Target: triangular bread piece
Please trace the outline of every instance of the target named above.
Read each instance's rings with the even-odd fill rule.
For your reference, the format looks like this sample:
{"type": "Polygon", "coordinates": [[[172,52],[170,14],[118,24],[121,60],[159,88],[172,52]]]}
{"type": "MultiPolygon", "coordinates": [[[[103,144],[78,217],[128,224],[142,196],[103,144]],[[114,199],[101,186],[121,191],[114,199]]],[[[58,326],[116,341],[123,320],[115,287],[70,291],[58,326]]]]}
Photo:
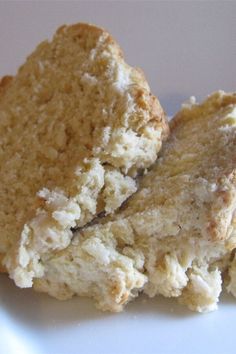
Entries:
{"type": "Polygon", "coordinates": [[[42,276],[41,255],[65,248],[69,244],[73,234],[71,228],[85,225],[100,213],[111,214],[137,189],[135,177],[155,162],[162,141],[168,133],[168,128],[163,111],[157,99],[150,93],[150,89],[142,72],[126,64],[119,46],[105,30],[85,23],[69,26],[63,26],[57,31],[52,40],[41,43],[22,66],[15,77],[2,79],[0,86],[0,242],[0,253],[7,254],[3,262],[16,284],[22,287],[32,286],[32,277],[42,276]]]}

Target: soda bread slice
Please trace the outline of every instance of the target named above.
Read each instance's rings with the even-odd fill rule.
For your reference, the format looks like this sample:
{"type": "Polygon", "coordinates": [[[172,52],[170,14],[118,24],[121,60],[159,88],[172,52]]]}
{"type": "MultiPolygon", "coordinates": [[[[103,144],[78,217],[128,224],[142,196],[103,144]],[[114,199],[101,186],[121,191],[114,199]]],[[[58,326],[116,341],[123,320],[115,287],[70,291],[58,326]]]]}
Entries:
{"type": "Polygon", "coordinates": [[[0,86],[0,219],[0,253],[7,254],[3,262],[11,276],[19,287],[32,286],[32,278],[43,276],[43,267],[40,259],[42,254],[65,248],[70,242],[72,235],[72,228],[84,225],[100,213],[113,213],[137,188],[135,178],[139,172],[147,168],[155,161],[162,141],[169,131],[164,113],[158,101],[151,93],[145,78],[141,71],[126,64],[119,46],[105,30],[86,24],[78,24],[59,28],[51,41],[46,41],[40,44],[13,78],[7,77],[2,80],[0,86]]]}
{"type": "Polygon", "coordinates": [[[235,173],[236,159],[235,149],[236,145],[236,94],[227,94],[223,92],[216,92],[199,105],[193,101],[185,105],[172,121],[170,138],[164,145],[156,165],[142,180],[138,192],[131,197],[124,207],[112,216],[102,219],[95,225],[84,229],[76,234],[70,246],[61,252],[44,256],[42,260],[46,272],[42,279],[34,279],[34,289],[46,292],[59,299],[66,299],[75,294],[93,297],[102,310],[121,311],[124,305],[142,290],[151,297],[160,294],[167,297],[176,297],[192,310],[202,312],[216,309],[218,300],[222,289],[222,282],[224,278],[228,289],[236,296],[236,259],[232,260],[236,244],[236,177],[235,173]]]}

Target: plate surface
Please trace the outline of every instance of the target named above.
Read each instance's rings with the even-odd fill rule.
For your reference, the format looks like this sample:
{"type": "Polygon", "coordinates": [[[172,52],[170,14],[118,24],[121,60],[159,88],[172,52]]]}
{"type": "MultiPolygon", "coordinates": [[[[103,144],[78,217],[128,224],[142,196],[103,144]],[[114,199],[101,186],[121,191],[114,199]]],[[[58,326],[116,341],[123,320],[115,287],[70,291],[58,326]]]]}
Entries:
{"type": "MultiPolygon", "coordinates": [[[[236,2],[161,2],[155,1],[103,2],[99,1],[77,2],[26,2],[0,1],[0,46],[1,50],[0,75],[15,73],[17,68],[40,41],[51,36],[57,27],[64,23],[89,22],[105,27],[119,42],[125,53],[126,60],[131,64],[142,68],[147,77],[153,92],[158,96],[168,115],[172,115],[189,96],[194,95],[200,100],[215,90],[235,91],[236,75],[236,47],[235,43],[236,33],[235,19],[236,2]]],[[[210,354],[235,353],[234,334],[236,326],[236,300],[226,294],[223,295],[218,311],[204,315],[192,313],[174,301],[160,297],[149,299],[143,296],[129,304],[125,312],[118,314],[103,313],[96,310],[91,300],[76,298],[66,302],[60,302],[45,295],[35,293],[30,289],[18,290],[6,275],[0,275],[0,353],[5,354],[149,354],[188,354],[210,354]]]]}
{"type": "Polygon", "coordinates": [[[113,314],[101,312],[95,309],[92,301],[84,298],[74,298],[70,301],[62,302],[57,301],[45,295],[35,293],[31,289],[23,290],[18,290],[7,277],[2,276],[0,286],[1,299],[0,304],[0,335],[2,354],[81,354],[170,354],[183,353],[190,354],[211,354],[235,353],[234,339],[236,320],[236,308],[235,299],[225,294],[218,311],[206,314],[196,314],[191,312],[171,299],[159,297],[151,299],[143,296],[130,304],[123,313],[113,314]]]}

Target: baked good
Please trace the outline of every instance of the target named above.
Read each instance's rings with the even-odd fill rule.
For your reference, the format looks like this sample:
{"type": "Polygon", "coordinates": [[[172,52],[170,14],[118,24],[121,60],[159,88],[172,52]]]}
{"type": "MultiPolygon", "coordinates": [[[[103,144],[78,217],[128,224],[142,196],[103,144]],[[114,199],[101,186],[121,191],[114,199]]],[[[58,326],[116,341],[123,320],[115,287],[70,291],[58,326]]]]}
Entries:
{"type": "Polygon", "coordinates": [[[224,280],[228,290],[236,296],[236,261],[234,255],[236,244],[236,176],[235,172],[236,160],[235,148],[236,142],[236,94],[228,94],[221,91],[211,95],[202,104],[197,104],[192,97],[190,104],[185,104],[170,124],[171,134],[168,141],[164,144],[159,158],[154,168],[142,178],[138,192],[133,195],[123,207],[112,216],[102,218],[94,225],[83,229],[76,233],[69,247],[57,253],[44,256],[42,260],[45,268],[44,278],[34,280],[34,289],[46,292],[59,299],[66,299],[75,294],[93,297],[102,310],[120,311],[126,303],[142,291],[152,297],[160,294],[167,297],[176,297],[180,302],[185,304],[192,310],[203,312],[216,309],[224,280]]]}
{"type": "Polygon", "coordinates": [[[23,287],[31,286],[33,277],[43,276],[42,254],[68,247],[72,236],[72,228],[83,226],[101,213],[111,214],[137,189],[135,177],[155,161],[162,142],[168,132],[168,128],[163,111],[157,99],[150,93],[150,89],[142,72],[126,64],[119,46],[105,30],[86,24],[78,24],[59,28],[52,40],[41,43],[21,67],[15,77],[2,79],[0,86],[0,201],[0,254],[5,255],[3,263],[18,286],[23,287]]]}

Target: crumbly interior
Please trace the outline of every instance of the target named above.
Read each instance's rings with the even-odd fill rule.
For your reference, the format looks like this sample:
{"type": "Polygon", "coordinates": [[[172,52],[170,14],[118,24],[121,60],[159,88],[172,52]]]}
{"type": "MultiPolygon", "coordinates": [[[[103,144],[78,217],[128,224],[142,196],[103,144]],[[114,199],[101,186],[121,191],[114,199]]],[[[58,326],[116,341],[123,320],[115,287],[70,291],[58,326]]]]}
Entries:
{"type": "Polygon", "coordinates": [[[134,194],[123,208],[112,216],[101,219],[96,225],[84,229],[76,234],[70,246],[63,251],[45,256],[42,261],[45,268],[44,278],[34,280],[34,289],[45,292],[60,299],[70,298],[74,294],[93,297],[100,309],[114,311],[121,311],[126,303],[143,291],[150,296],[161,295],[168,297],[175,297],[192,310],[202,312],[216,309],[224,280],[228,290],[236,296],[236,262],[234,252],[236,245],[236,222],[235,218],[236,202],[235,156],[236,134],[236,94],[227,94],[221,91],[212,95],[201,104],[185,104],[171,123],[171,136],[164,145],[159,159],[154,168],[142,179],[138,192],[134,194]]]}
{"type": "Polygon", "coordinates": [[[111,213],[121,205],[137,188],[135,178],[140,170],[147,168],[155,161],[163,139],[166,135],[168,130],[163,111],[157,99],[151,95],[149,87],[141,71],[128,66],[124,61],[120,48],[108,33],[101,29],[85,24],[70,26],[64,26],[58,30],[51,42],[46,41],[40,44],[30,56],[14,78],[5,78],[0,85],[0,218],[0,253],[7,253],[4,262],[10,275],[19,286],[31,286],[33,276],[43,276],[43,267],[40,261],[41,255],[48,252],[65,248],[70,242],[72,235],[71,228],[84,225],[101,212],[111,213]]]}

